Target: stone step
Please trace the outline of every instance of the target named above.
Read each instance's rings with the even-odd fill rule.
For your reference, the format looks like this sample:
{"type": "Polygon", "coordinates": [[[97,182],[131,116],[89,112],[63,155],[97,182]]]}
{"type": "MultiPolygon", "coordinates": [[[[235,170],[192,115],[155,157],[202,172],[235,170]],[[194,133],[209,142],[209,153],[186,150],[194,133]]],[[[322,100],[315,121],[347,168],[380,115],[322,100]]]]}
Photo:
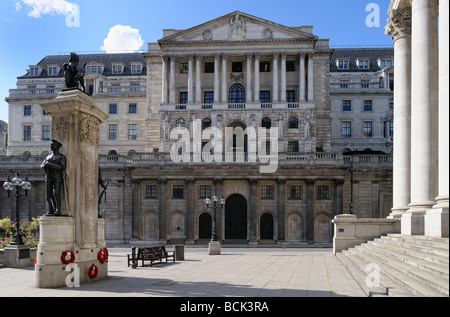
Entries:
{"type": "Polygon", "coordinates": [[[419,236],[421,238],[412,238],[415,236],[388,235],[390,236],[384,236],[380,238],[383,240],[389,240],[390,243],[394,243],[403,245],[403,246],[418,250],[422,252],[430,253],[443,256],[448,258],[449,248],[449,240],[445,241],[445,238],[440,238],[433,242],[432,238],[425,239],[419,236]]]}
{"type": "Polygon", "coordinates": [[[405,249],[400,246],[389,244],[384,243],[378,240],[373,240],[375,241],[368,242],[368,245],[373,245],[377,247],[377,251],[396,260],[401,261],[413,267],[435,275],[448,281],[449,280],[448,263],[448,257],[447,259],[443,257],[430,255],[405,249]]]}
{"type": "Polygon", "coordinates": [[[432,297],[443,296],[443,294],[406,274],[402,270],[398,270],[395,266],[389,265],[392,260],[388,258],[387,259],[379,258],[377,253],[372,249],[374,248],[359,246],[350,250],[353,254],[366,262],[378,267],[380,276],[387,277],[384,279],[380,279],[380,284],[387,289],[389,294],[391,288],[396,290],[401,289],[406,293],[410,293],[414,296],[419,296],[432,297]]]}
{"type": "Polygon", "coordinates": [[[442,278],[437,274],[410,265],[403,261],[395,259],[395,254],[386,255],[386,253],[381,251],[382,247],[377,247],[372,244],[366,244],[358,247],[359,250],[381,263],[385,265],[388,272],[385,274],[389,275],[399,284],[406,287],[411,292],[419,291],[424,296],[441,296],[448,295],[449,291],[448,284],[448,278],[446,279],[442,278]],[[399,271],[402,275],[397,275],[399,271]]]}

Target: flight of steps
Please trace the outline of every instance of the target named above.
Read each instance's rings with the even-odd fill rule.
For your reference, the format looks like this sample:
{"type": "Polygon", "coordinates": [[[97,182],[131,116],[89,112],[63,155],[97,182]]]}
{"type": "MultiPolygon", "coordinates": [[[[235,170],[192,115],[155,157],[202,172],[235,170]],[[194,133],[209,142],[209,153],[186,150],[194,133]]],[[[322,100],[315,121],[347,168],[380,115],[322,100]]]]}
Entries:
{"type": "Polygon", "coordinates": [[[449,296],[449,238],[436,238],[421,236],[413,236],[397,234],[390,234],[345,251],[336,255],[358,282],[368,296],[415,297],[440,297],[449,296]],[[377,272],[375,268],[379,268],[379,282],[375,283],[373,279],[377,272]]]}

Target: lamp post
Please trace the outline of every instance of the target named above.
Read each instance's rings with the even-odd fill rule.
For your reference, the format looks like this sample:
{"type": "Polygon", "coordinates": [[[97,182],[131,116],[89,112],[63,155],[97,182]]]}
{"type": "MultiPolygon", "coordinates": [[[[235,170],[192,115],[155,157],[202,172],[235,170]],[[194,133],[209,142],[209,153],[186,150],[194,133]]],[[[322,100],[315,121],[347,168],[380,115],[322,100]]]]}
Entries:
{"type": "Polygon", "coordinates": [[[12,181],[8,175],[6,182],[3,184],[3,188],[7,191],[8,197],[10,197],[10,193],[15,187],[16,207],[16,220],[15,218],[16,225],[13,236],[15,238],[11,245],[24,245],[20,229],[19,204],[19,197],[28,197],[28,191],[31,189],[32,185],[28,180],[28,176],[25,177],[25,181],[24,179],[23,182],[18,173],[16,173],[12,181]],[[24,189],[24,194],[20,195],[20,188],[24,189]]]}
{"type": "Polygon", "coordinates": [[[222,209],[225,203],[225,201],[223,197],[219,200],[216,195],[215,194],[212,198],[213,205],[212,207],[208,206],[211,204],[211,200],[208,196],[205,200],[205,203],[208,209],[212,208],[213,210],[212,236],[209,245],[209,254],[212,255],[216,255],[220,254],[220,242],[218,242],[216,231],[216,216],[217,204],[218,200],[220,203],[220,208],[222,209]]]}

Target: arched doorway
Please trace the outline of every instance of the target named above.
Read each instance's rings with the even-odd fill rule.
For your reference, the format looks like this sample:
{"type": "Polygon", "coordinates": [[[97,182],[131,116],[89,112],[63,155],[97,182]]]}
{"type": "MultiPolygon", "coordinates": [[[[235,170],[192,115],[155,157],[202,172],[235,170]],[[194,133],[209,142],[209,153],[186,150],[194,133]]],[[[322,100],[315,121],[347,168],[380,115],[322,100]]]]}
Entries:
{"type": "Polygon", "coordinates": [[[210,239],[212,236],[212,218],[210,214],[208,213],[202,213],[199,218],[199,239],[210,239]]]}
{"type": "Polygon", "coordinates": [[[226,200],[225,207],[225,239],[247,239],[247,202],[245,198],[240,195],[236,194],[231,196],[226,200]]]}
{"type": "Polygon", "coordinates": [[[269,213],[265,213],[261,216],[260,221],[260,239],[273,239],[274,237],[274,221],[273,216],[269,213]]]}

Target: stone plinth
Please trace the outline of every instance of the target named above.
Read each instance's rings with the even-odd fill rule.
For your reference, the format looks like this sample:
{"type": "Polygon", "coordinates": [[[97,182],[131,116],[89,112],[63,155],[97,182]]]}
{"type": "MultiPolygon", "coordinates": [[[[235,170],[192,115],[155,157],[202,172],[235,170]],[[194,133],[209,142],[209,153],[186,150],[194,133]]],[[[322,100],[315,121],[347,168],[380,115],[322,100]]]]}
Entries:
{"type": "Polygon", "coordinates": [[[220,255],[221,253],[221,243],[218,241],[210,241],[209,244],[208,248],[209,250],[209,255],[220,255]]]}
{"type": "Polygon", "coordinates": [[[10,245],[4,248],[4,256],[5,266],[11,268],[20,268],[29,267],[31,263],[30,262],[30,248],[25,245],[10,245]]]}
{"type": "Polygon", "coordinates": [[[78,90],[61,91],[54,100],[40,105],[52,118],[52,138],[58,141],[63,145],[60,150],[66,157],[67,162],[64,178],[64,189],[62,195],[61,217],[42,217],[40,223],[41,236],[38,248],[35,281],[36,287],[59,287],[67,285],[66,278],[70,272],[65,270],[68,264],[62,261],[61,256],[63,252],[70,251],[74,253],[74,262],[79,269],[80,282],[85,283],[107,277],[107,262],[101,263],[98,259],[99,251],[105,247],[104,232],[104,220],[98,218],[98,157],[99,125],[108,117],[94,103],[90,97],[78,90]],[[98,269],[98,276],[92,280],[88,275],[88,270],[94,264],[98,269]]]}
{"type": "Polygon", "coordinates": [[[425,224],[425,235],[433,237],[444,237],[449,238],[449,207],[443,207],[441,208],[435,208],[427,210],[424,220],[425,224]]]}

